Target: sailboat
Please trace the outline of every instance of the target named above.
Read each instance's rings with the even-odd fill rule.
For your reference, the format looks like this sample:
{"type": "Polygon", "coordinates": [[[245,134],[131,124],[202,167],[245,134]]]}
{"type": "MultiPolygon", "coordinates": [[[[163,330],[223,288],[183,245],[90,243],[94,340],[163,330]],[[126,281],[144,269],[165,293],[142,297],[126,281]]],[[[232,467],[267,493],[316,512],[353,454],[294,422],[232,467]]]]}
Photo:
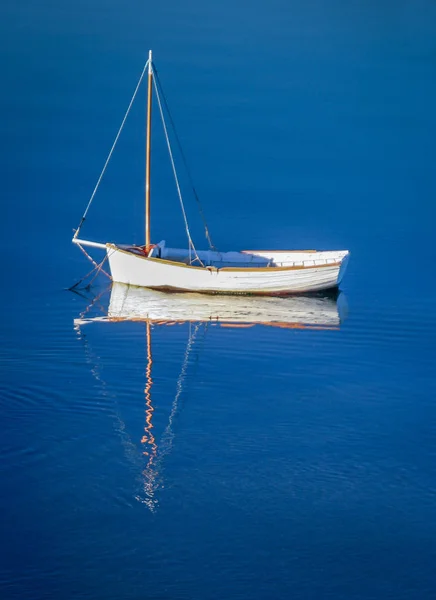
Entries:
{"type": "Polygon", "coordinates": [[[207,226],[205,232],[210,246],[208,250],[197,250],[193,243],[187,219],[165,118],[164,109],[159,88],[156,68],[150,53],[105,164],[72,241],[80,247],[98,270],[102,268],[104,260],[108,260],[113,282],[165,291],[177,291],[218,294],[286,295],[321,291],[338,287],[344,276],[349,257],[348,250],[330,251],[302,250],[248,250],[220,252],[212,245],[207,226]],[[145,198],[145,244],[141,246],[109,242],[103,243],[79,238],[79,234],[97,190],[103,177],[140,86],[146,74],[148,79],[146,149],[145,198]],[[157,100],[185,225],[188,241],[187,248],[169,248],[164,241],[151,243],[151,141],[153,88],[157,100]],[[98,265],[84,250],[83,246],[106,250],[106,258],[98,265]]]}

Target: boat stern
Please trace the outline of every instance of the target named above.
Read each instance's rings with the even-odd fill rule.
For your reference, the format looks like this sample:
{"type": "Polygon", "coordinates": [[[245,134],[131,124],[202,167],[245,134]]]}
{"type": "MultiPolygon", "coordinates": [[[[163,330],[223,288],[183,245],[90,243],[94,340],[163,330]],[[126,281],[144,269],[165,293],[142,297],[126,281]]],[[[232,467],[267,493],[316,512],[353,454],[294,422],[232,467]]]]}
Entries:
{"type": "Polygon", "coordinates": [[[341,260],[341,264],[339,269],[337,281],[337,285],[339,286],[343,279],[348,265],[350,254],[351,253],[347,250],[348,251],[343,251],[343,256],[341,260]]]}

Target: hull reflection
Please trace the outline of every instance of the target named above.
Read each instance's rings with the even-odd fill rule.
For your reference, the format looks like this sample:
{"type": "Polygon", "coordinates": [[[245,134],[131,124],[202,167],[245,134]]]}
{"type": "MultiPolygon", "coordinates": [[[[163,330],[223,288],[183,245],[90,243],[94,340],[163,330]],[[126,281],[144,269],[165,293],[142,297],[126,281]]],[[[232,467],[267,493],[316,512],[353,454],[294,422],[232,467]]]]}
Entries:
{"type": "Polygon", "coordinates": [[[111,290],[110,299],[106,315],[90,318],[84,316],[74,321],[78,325],[93,321],[143,321],[158,324],[167,324],[189,322],[215,322],[224,326],[243,326],[264,325],[287,328],[338,329],[347,312],[346,300],[341,292],[337,298],[329,296],[262,297],[251,296],[206,296],[201,294],[181,293],[168,293],[114,283],[111,290]]]}

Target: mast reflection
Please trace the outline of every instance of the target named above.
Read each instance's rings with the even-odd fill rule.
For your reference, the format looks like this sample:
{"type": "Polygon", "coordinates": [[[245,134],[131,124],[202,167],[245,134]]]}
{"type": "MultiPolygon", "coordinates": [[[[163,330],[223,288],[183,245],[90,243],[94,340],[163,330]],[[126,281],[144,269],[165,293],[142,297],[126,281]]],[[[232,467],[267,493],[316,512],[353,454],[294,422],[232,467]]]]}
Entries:
{"type": "Polygon", "coordinates": [[[155,480],[158,473],[154,473],[153,464],[157,457],[158,448],[153,433],[153,423],[152,421],[154,410],[152,402],[151,391],[153,383],[152,376],[152,359],[150,322],[148,321],[146,325],[147,354],[146,375],[146,385],[144,390],[145,400],[145,421],[144,434],[141,440],[144,449],[142,454],[148,457],[147,463],[143,472],[144,480],[144,491],[147,499],[141,500],[148,505],[151,510],[155,503],[154,497],[155,489],[155,480]]]}

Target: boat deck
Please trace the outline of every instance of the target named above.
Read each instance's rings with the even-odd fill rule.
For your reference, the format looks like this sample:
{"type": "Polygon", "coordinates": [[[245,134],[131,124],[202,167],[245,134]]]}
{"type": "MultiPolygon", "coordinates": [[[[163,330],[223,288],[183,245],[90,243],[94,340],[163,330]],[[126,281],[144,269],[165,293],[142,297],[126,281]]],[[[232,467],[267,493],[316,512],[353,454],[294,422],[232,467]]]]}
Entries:
{"type": "Polygon", "coordinates": [[[185,249],[166,247],[164,241],[153,247],[148,256],[186,265],[211,267],[219,269],[226,268],[255,268],[312,267],[338,263],[348,252],[322,251],[311,250],[303,251],[295,251],[291,250],[281,251],[263,251],[257,250],[222,252],[210,250],[193,252],[185,249]]]}

